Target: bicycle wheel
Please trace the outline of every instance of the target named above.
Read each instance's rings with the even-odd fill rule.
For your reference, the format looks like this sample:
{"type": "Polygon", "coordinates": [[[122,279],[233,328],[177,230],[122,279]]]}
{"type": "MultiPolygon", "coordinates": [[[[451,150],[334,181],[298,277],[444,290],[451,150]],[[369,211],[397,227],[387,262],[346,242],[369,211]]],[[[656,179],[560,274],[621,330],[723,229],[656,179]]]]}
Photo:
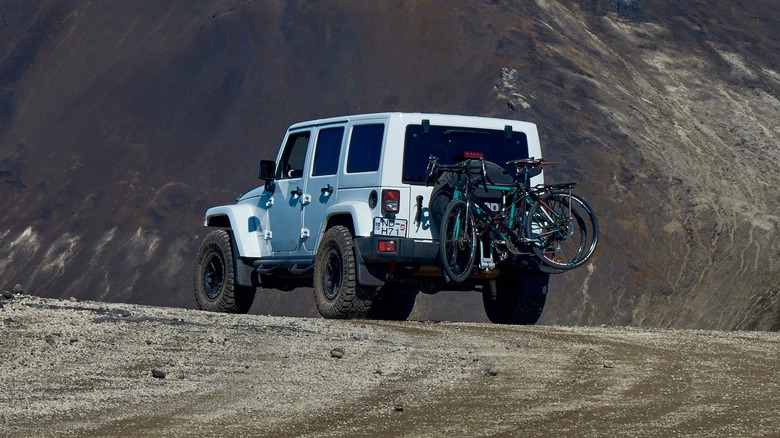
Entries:
{"type": "Polygon", "coordinates": [[[542,196],[529,210],[526,226],[526,235],[534,241],[531,243],[533,252],[545,265],[555,268],[565,270],[576,268],[584,264],[592,255],[596,247],[598,239],[598,229],[595,216],[589,205],[579,196],[563,190],[554,190],[542,196]]]}
{"type": "Polygon", "coordinates": [[[462,200],[454,200],[447,205],[442,218],[440,241],[440,256],[442,268],[447,278],[457,282],[462,282],[467,278],[472,268],[476,252],[476,241],[477,237],[471,213],[466,202],[462,200]]]}

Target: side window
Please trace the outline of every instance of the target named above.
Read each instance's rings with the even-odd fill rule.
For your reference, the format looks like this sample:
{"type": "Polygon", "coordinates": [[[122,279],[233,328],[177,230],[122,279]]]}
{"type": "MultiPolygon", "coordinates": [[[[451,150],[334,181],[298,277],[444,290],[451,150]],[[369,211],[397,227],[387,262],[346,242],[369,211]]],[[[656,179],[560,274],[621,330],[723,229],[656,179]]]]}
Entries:
{"type": "Polygon", "coordinates": [[[350,142],[347,163],[347,173],[370,172],[378,171],[384,133],[384,124],[370,124],[366,125],[358,125],[353,127],[350,142]]]}
{"type": "Polygon", "coordinates": [[[317,143],[314,158],[312,176],[333,175],[337,173],[340,152],[344,131],[344,127],[338,127],[320,130],[317,139],[317,143]]]}
{"type": "Polygon", "coordinates": [[[304,162],[309,141],[310,135],[309,131],[290,134],[288,138],[283,151],[279,164],[278,162],[276,179],[300,178],[303,174],[304,162]]]}

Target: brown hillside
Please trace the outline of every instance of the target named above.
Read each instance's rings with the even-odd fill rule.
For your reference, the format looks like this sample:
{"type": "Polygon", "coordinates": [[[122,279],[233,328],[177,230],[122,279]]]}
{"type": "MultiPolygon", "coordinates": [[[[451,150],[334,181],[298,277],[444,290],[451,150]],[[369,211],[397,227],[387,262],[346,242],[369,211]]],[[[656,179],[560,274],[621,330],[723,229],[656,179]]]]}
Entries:
{"type": "MultiPolygon", "coordinates": [[[[554,278],[543,322],[571,324],[615,324],[736,329],[780,329],[780,187],[777,113],[780,108],[780,14],[772,1],[731,2],[628,0],[450,2],[430,0],[385,2],[171,1],[96,2],[5,0],[0,7],[0,212],[0,268],[8,289],[18,282],[35,294],[191,307],[191,261],[203,232],[200,221],[206,207],[233,201],[235,195],[256,185],[255,163],[274,154],[286,125],[311,118],[376,111],[423,111],[509,117],[538,123],[546,156],[564,164],[548,174],[549,180],[577,180],[599,215],[603,239],[595,258],[587,267],[554,278]]],[[[481,307],[471,308],[471,296],[445,295],[421,306],[418,317],[482,318],[481,307]]],[[[312,314],[309,295],[270,292],[252,311],[281,314],[312,314]]]]}

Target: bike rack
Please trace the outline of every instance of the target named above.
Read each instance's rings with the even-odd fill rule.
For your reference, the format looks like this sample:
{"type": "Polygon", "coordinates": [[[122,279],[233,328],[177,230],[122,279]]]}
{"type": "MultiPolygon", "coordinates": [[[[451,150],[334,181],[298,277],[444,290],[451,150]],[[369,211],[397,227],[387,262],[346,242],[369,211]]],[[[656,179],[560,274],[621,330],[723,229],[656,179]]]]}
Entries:
{"type": "Polygon", "coordinates": [[[485,247],[486,243],[480,239],[480,259],[479,268],[484,270],[489,271],[495,268],[496,266],[492,256],[492,243],[487,243],[488,247],[487,251],[488,257],[485,257],[485,247]]]}

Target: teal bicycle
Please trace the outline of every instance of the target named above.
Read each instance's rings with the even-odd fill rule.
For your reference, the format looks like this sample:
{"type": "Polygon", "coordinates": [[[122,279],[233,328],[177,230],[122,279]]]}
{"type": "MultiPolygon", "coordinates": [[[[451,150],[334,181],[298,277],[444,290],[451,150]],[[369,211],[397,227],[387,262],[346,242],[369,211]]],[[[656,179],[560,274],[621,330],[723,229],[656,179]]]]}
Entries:
{"type": "Polygon", "coordinates": [[[446,278],[460,283],[470,276],[479,255],[478,268],[486,272],[496,267],[496,255],[500,263],[512,255],[533,254],[546,267],[558,272],[573,269],[583,265],[592,255],[598,242],[598,229],[595,215],[585,200],[571,191],[575,183],[529,187],[530,175],[533,169],[554,163],[532,158],[513,160],[506,164],[516,167],[513,183],[493,183],[486,172],[484,159],[466,160],[450,165],[440,164],[437,157],[429,156],[428,177],[439,178],[444,172],[453,174],[453,197],[444,210],[440,227],[440,261],[446,278]],[[475,193],[482,189],[502,195],[500,208],[495,212],[475,193]]]}

